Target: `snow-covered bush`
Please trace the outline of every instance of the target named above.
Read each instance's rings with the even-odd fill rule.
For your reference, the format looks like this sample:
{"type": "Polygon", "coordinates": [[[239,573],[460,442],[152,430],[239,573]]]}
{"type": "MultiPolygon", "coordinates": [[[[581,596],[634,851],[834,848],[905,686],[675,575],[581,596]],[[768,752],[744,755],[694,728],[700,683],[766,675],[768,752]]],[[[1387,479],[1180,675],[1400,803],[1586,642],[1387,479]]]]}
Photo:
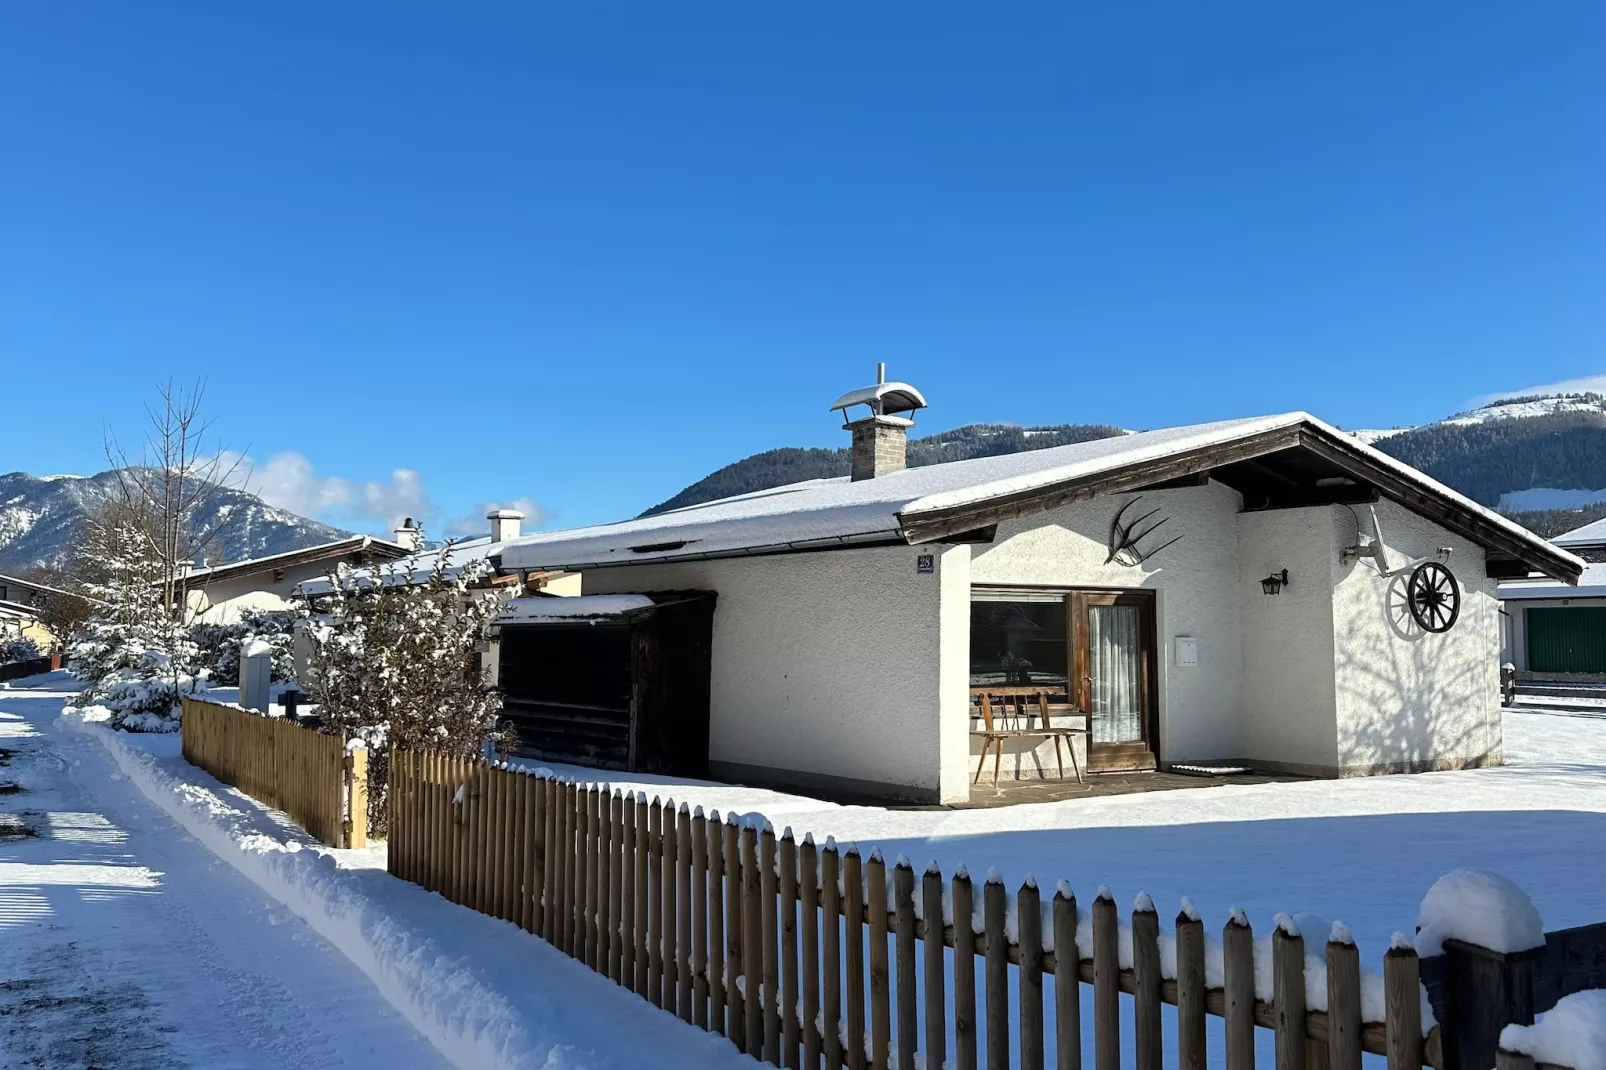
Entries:
{"type": "Polygon", "coordinates": [[[237,623],[225,625],[202,622],[192,626],[189,634],[197,649],[198,666],[206,673],[209,683],[216,686],[236,686],[239,682],[239,668],[242,649],[255,638],[265,641],[271,649],[271,679],[276,682],[293,678],[293,630],[297,615],[293,610],[246,609],[237,623]]]}
{"type": "Polygon", "coordinates": [[[502,697],[489,686],[477,653],[502,602],[497,593],[479,584],[491,571],[484,560],[469,563],[452,576],[448,542],[431,566],[422,565],[419,555],[373,568],[369,576],[359,577],[344,563],[328,576],[334,591],[303,612],[311,645],[306,686],[319,706],[325,729],[363,739],[370,746],[369,826],[377,832],[385,829],[388,744],[477,756],[488,742],[505,740],[506,732],[498,723],[502,697]]]}
{"type": "Polygon", "coordinates": [[[45,653],[32,638],[26,636],[0,640],[0,665],[32,660],[44,657],[45,653]]]}

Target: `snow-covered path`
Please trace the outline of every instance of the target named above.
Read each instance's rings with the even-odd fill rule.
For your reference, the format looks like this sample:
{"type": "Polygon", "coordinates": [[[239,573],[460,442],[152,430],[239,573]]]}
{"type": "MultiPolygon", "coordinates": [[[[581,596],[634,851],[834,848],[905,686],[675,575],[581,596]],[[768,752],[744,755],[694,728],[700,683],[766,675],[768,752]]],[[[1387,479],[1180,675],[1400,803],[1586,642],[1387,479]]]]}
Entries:
{"type": "Polygon", "coordinates": [[[110,755],[91,738],[56,725],[69,681],[57,675],[28,680],[29,687],[0,690],[0,785],[16,784],[21,791],[0,787],[0,1066],[23,1068],[159,1068],[358,1067],[429,1068],[447,1065],[431,1045],[383,999],[368,977],[296,917],[179,828],[120,775],[110,755]]]}

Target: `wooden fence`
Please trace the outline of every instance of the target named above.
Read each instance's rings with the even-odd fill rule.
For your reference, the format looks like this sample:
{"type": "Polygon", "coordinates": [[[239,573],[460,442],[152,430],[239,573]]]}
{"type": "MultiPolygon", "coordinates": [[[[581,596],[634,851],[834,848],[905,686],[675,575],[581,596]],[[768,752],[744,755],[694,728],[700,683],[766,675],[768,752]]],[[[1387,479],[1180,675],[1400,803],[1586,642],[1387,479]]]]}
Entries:
{"type": "Polygon", "coordinates": [[[915,1069],[919,1052],[926,1068],[1082,1067],[1084,1030],[1092,1030],[1093,1070],[1118,1070],[1121,1064],[1123,994],[1128,994],[1138,1070],[1162,1067],[1162,1007],[1175,1006],[1176,1066],[1205,1068],[1207,1017],[1223,1018],[1227,1070],[1255,1067],[1256,1029],[1272,1031],[1277,1070],[1359,1070],[1364,1052],[1385,1056],[1391,1070],[1444,1066],[1437,1029],[1424,1034],[1417,953],[1406,945],[1386,952],[1381,978],[1365,984],[1357,947],[1342,937],[1325,945],[1325,1009],[1309,1007],[1305,938],[1288,922],[1270,935],[1271,987],[1257,992],[1255,933],[1241,914],[1228,921],[1216,945],[1197,916],[1185,909],[1167,934],[1153,905],[1140,898],[1124,931],[1115,900],[1103,890],[1087,910],[1063,884],[1048,897],[1029,878],[1012,896],[995,876],[977,888],[963,868],[947,880],[935,867],[918,874],[906,863],[814,841],[662,802],[461,757],[398,751],[391,753],[389,869],[393,874],[526,929],[686,1022],[728,1036],[740,1050],[777,1066],[915,1069]],[[1091,1022],[1084,1022],[1081,985],[1091,985],[1091,1022]],[[1174,947],[1174,970],[1162,955],[1174,947]]]}
{"type": "Polygon", "coordinates": [[[182,700],[182,750],[185,760],[266,804],[280,810],[322,843],[336,847],[364,847],[367,841],[367,751],[349,748],[344,735],[322,733],[283,717],[274,717],[185,696],[182,700]]]}

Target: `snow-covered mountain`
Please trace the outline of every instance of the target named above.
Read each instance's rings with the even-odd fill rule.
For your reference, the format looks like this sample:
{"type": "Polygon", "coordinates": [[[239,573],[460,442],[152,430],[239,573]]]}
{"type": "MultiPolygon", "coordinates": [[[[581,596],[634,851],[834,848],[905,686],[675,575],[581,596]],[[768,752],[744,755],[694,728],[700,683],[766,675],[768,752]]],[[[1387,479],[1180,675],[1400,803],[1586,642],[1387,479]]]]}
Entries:
{"type": "MultiPolygon", "coordinates": [[[[70,567],[72,550],[87,510],[109,488],[116,477],[112,471],[90,476],[57,475],[38,477],[16,472],[0,476],[0,571],[14,572],[42,564],[70,567]]],[[[230,517],[221,541],[221,559],[232,561],[295,549],[345,537],[349,532],[270,506],[244,490],[219,490],[210,514],[201,519],[209,526],[216,517],[230,517]]]]}

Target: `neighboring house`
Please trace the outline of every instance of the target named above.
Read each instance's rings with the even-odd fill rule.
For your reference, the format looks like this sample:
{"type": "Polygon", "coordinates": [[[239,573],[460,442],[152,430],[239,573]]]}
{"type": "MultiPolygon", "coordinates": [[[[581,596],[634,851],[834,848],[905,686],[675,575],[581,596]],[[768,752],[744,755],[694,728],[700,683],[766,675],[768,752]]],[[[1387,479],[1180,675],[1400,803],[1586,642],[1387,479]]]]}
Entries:
{"type": "Polygon", "coordinates": [[[47,627],[38,620],[40,612],[51,597],[74,597],[67,592],[60,589],[17,577],[0,574],[0,639],[31,638],[42,650],[49,651],[55,644],[56,638],[47,627]]]}
{"type": "MultiPolygon", "coordinates": [[[[557,614],[538,605],[502,624],[504,694],[529,752],[634,768],[662,768],[849,797],[948,803],[967,799],[980,748],[975,717],[980,693],[1041,691],[1092,731],[1080,753],[1095,772],[1215,761],[1305,774],[1348,775],[1479,766],[1501,761],[1497,579],[1541,573],[1570,585],[1584,566],[1578,558],[1310,415],[1295,413],[1169,429],[1004,456],[904,469],[907,415],[925,404],[912,386],[881,382],[838,399],[852,437],[852,477],[804,482],[625,522],[511,539],[489,556],[503,573],[578,571],[587,595],[557,614]],[[680,733],[707,740],[706,752],[676,763],[659,742],[680,733]],[[700,679],[664,667],[700,665],[700,679]]],[[[1046,743],[1027,758],[1054,760],[1046,743]]]]}
{"type": "Polygon", "coordinates": [[[359,568],[408,555],[412,544],[403,541],[413,529],[398,529],[398,541],[389,541],[361,535],[269,556],[186,570],[179,582],[196,621],[218,624],[235,624],[246,609],[279,610],[291,608],[291,594],[300,582],[322,576],[343,564],[359,568]]]}
{"type": "Polygon", "coordinates": [[[1499,584],[1506,627],[1501,661],[1511,664],[1524,678],[1579,674],[1606,675],[1606,520],[1599,520],[1556,537],[1553,542],[1588,562],[1577,585],[1564,584],[1548,577],[1509,580],[1499,584]]]}

